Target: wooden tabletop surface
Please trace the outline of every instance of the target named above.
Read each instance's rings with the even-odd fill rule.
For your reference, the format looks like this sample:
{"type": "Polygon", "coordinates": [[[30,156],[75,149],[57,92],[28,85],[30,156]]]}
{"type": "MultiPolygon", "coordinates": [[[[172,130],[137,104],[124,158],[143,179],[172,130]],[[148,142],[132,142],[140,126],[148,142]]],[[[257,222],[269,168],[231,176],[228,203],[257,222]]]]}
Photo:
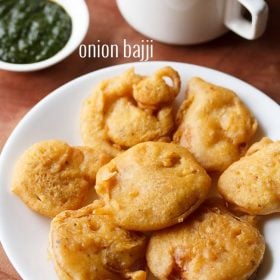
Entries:
{"type": "MultiPolygon", "coordinates": [[[[280,0],[268,0],[270,11],[268,25],[266,32],[260,39],[253,41],[247,41],[230,32],[218,39],[206,44],[188,47],[182,46],[172,46],[154,42],[154,60],[165,60],[185,62],[210,67],[233,75],[253,85],[268,95],[278,103],[280,102],[280,0]]],[[[133,61],[125,58],[97,59],[80,59],[77,50],[74,54],[59,64],[48,69],[32,73],[14,73],[0,70],[0,151],[9,135],[18,122],[25,114],[31,108],[41,99],[53,90],[67,82],[86,73],[108,66],[133,61]]],[[[85,40],[86,44],[94,43],[98,40],[107,44],[121,44],[124,38],[131,44],[139,44],[145,37],[131,28],[121,16],[114,0],[87,0],[91,18],[90,28],[85,40]]],[[[9,262],[1,246],[0,249],[0,280],[21,279],[9,262]]]]}

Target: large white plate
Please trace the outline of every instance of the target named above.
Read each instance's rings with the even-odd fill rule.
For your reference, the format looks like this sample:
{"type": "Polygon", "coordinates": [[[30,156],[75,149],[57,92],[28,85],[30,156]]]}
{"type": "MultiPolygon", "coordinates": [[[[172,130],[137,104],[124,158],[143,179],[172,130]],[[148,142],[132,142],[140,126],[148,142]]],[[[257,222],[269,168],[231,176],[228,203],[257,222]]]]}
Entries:
{"type": "MultiPolygon", "coordinates": [[[[100,70],[86,75],[74,80],[59,88],[40,102],[23,118],[9,138],[2,152],[0,160],[0,236],[2,244],[9,258],[23,279],[28,280],[48,280],[57,279],[52,263],[49,259],[47,250],[48,240],[48,235],[50,220],[31,211],[14,195],[10,191],[12,171],[16,160],[25,149],[37,141],[54,138],[64,140],[72,144],[81,144],[79,129],[79,114],[82,100],[89,95],[93,86],[101,80],[121,73],[133,65],[138,73],[145,74],[151,74],[158,68],[168,65],[172,66],[180,73],[183,85],[179,100],[183,99],[187,81],[190,77],[199,76],[207,80],[234,90],[249,107],[259,121],[262,133],[274,139],[280,139],[280,107],[268,97],[253,87],[238,79],[223,73],[202,67],[186,64],[170,62],[145,62],[147,63],[124,64],[100,70]]],[[[280,245],[279,241],[280,225],[280,217],[276,215],[267,218],[263,225],[263,231],[267,244],[267,249],[264,262],[259,270],[257,279],[279,280],[280,274],[280,245]]]]}

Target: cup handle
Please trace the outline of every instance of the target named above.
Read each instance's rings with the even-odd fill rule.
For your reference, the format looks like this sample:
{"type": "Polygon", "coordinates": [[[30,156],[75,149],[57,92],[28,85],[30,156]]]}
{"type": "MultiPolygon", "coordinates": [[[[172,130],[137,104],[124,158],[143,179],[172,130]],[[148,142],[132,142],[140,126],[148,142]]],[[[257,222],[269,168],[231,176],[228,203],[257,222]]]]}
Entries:
{"type": "Polygon", "coordinates": [[[265,30],[268,16],[268,6],[264,0],[227,0],[225,11],[225,17],[224,22],[225,26],[242,37],[250,40],[255,39],[261,36],[265,30]],[[244,18],[241,13],[242,5],[250,12],[252,20],[250,21],[244,18]]]}

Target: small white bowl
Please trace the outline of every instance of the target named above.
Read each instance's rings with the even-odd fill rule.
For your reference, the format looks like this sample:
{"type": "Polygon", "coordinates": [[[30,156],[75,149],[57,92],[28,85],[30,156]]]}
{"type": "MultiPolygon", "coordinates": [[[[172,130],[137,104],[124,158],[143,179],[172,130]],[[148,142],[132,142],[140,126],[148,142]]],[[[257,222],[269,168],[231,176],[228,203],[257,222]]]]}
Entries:
{"type": "Polygon", "coordinates": [[[19,64],[4,62],[0,60],[0,69],[18,72],[29,72],[38,70],[46,68],[51,66],[61,61],[71,54],[77,48],[84,38],[87,32],[89,25],[89,13],[88,8],[84,0],[54,0],[59,4],[65,9],[70,16],[72,20],[72,32],[70,37],[68,41],[64,47],[57,53],[53,56],[45,60],[39,62],[26,64],[19,64]]]}

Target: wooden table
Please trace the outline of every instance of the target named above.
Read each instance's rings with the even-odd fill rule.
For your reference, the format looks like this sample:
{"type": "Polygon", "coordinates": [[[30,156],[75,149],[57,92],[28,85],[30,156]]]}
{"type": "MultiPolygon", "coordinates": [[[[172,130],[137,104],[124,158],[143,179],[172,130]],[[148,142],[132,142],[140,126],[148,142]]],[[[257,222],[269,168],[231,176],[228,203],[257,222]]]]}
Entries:
{"type": "MultiPolygon", "coordinates": [[[[253,85],[263,91],[280,104],[280,4],[279,0],[269,0],[270,12],[267,31],[261,38],[255,41],[247,41],[230,32],[218,39],[206,44],[188,47],[182,46],[172,46],[154,42],[154,60],[167,60],[185,62],[206,66],[231,74],[253,85]]],[[[77,51],[61,63],[48,69],[32,73],[16,73],[0,71],[0,150],[14,127],[29,109],[50,92],[61,85],[77,77],[89,72],[108,66],[133,61],[125,58],[99,59],[81,59],[77,51]]],[[[103,43],[121,44],[125,37],[130,44],[137,44],[146,38],[132,29],[121,16],[113,0],[87,0],[91,16],[91,22],[89,31],[84,44],[96,43],[98,39],[103,43]]],[[[0,280],[20,279],[0,246],[0,280]]]]}

